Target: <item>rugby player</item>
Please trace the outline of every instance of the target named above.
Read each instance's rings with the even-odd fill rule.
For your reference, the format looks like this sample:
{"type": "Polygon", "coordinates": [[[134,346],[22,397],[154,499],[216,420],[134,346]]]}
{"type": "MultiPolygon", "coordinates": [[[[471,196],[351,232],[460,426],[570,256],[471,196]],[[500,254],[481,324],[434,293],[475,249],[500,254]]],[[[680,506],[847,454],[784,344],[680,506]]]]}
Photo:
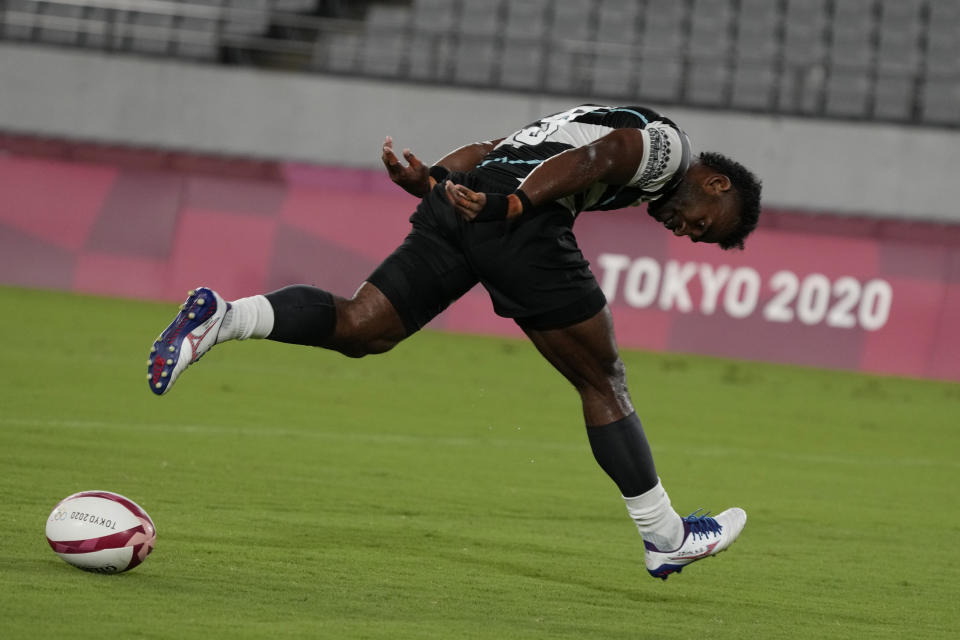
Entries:
{"type": "Polygon", "coordinates": [[[228,302],[207,286],[191,291],[179,314],[152,345],[148,374],[150,389],[159,396],[168,392],[183,371],[217,343],[255,338],[326,348],[354,357],[385,352],[426,324],[479,282],[488,291],[496,314],[515,320],[543,356],[572,384],[580,396],[588,438],[595,460],[616,484],[643,539],[648,573],[664,579],[691,563],[724,550],[737,538],[746,523],[746,512],[736,506],[713,516],[695,513],[683,518],[675,511],[659,477],[640,420],[631,401],[606,299],[578,246],[572,227],[582,212],[619,209],[646,202],[648,213],[674,234],[727,249],[740,248],[759,222],[760,182],[740,164],[716,152],[695,153],[686,134],[671,120],[648,107],[583,105],[542,118],[501,138],[461,146],[428,168],[408,149],[401,163],[387,137],[381,157],[393,182],[421,199],[410,220],[413,227],[401,245],[347,299],[313,286],[299,285],[228,302]]]}

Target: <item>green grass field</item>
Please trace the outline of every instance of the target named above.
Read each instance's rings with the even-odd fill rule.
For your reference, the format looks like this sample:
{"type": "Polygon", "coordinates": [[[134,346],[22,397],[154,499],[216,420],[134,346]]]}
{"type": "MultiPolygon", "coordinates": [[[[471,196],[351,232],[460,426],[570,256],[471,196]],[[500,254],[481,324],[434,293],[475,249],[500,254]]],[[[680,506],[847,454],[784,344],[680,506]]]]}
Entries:
{"type": "Polygon", "coordinates": [[[661,476],[679,512],[742,506],[750,514],[747,528],[731,550],[661,582],[644,571],[641,542],[615,487],[592,460],[574,390],[524,341],[422,332],[386,355],[354,361],[329,352],[260,341],[222,345],[184,375],[168,397],[153,397],[144,381],[149,344],[175,311],[174,306],[0,288],[2,363],[0,370],[0,545],[0,638],[492,638],[955,638],[960,578],[958,491],[960,476],[960,385],[662,354],[624,352],[634,400],[652,444],[661,476]],[[89,488],[127,494],[148,510],[159,530],[156,550],[141,567],[116,577],[84,573],[59,560],[43,539],[46,516],[60,497],[89,488]]]}

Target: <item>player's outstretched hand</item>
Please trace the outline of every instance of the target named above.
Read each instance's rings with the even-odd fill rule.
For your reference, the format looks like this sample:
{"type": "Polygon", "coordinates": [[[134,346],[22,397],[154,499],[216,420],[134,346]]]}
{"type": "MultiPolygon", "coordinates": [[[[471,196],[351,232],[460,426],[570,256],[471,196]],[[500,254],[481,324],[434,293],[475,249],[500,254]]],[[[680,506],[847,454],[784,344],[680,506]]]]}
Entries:
{"type": "Polygon", "coordinates": [[[445,186],[448,199],[458,213],[468,221],[474,221],[484,208],[486,204],[486,194],[480,192],[476,192],[462,185],[456,184],[451,181],[447,181],[445,186]]]}
{"type": "Polygon", "coordinates": [[[381,158],[388,172],[390,179],[396,184],[412,195],[419,198],[426,196],[430,189],[429,169],[416,157],[410,149],[404,149],[402,153],[408,164],[404,166],[397,157],[393,149],[393,139],[387,135],[383,145],[381,158]]]}

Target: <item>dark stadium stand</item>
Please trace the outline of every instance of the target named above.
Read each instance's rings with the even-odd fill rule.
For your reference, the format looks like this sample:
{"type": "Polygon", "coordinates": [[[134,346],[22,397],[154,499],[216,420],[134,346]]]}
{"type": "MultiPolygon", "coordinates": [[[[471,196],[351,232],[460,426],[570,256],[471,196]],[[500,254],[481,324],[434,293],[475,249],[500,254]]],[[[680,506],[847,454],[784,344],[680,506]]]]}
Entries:
{"type": "Polygon", "coordinates": [[[955,0],[411,0],[348,2],[311,0],[8,0],[0,4],[0,39],[153,56],[173,56],[211,63],[260,65],[309,72],[594,97],[603,100],[649,100],[665,104],[830,118],[960,127],[960,4],[955,0]]]}

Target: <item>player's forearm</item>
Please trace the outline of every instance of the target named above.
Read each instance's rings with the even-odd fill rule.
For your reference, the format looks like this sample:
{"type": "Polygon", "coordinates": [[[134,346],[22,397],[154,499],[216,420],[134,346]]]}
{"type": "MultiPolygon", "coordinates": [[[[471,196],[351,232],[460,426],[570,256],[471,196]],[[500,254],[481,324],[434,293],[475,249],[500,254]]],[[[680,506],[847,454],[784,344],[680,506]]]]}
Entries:
{"type": "Polygon", "coordinates": [[[520,188],[535,206],[581,192],[594,184],[610,180],[614,163],[613,158],[608,154],[599,155],[591,145],[569,150],[552,158],[538,167],[521,183],[520,188]]]}
{"type": "Polygon", "coordinates": [[[624,128],[616,130],[584,146],[571,149],[548,159],[530,173],[513,193],[477,193],[461,185],[447,183],[446,189],[449,200],[466,219],[478,222],[512,219],[529,212],[535,215],[538,206],[561,198],[583,192],[594,185],[627,185],[634,177],[641,163],[643,154],[643,136],[640,130],[624,128]]]}
{"type": "Polygon", "coordinates": [[[616,154],[608,153],[609,149],[587,146],[567,151],[551,158],[532,171],[515,192],[508,194],[485,193],[482,202],[465,191],[452,193],[448,185],[448,194],[454,202],[469,219],[477,221],[512,219],[529,212],[538,205],[581,192],[596,183],[620,177],[616,164],[616,154]]]}
{"type": "Polygon", "coordinates": [[[443,167],[451,171],[465,172],[474,169],[483,159],[503,138],[491,141],[477,142],[463,146],[451,152],[439,160],[435,164],[443,167]]]}

